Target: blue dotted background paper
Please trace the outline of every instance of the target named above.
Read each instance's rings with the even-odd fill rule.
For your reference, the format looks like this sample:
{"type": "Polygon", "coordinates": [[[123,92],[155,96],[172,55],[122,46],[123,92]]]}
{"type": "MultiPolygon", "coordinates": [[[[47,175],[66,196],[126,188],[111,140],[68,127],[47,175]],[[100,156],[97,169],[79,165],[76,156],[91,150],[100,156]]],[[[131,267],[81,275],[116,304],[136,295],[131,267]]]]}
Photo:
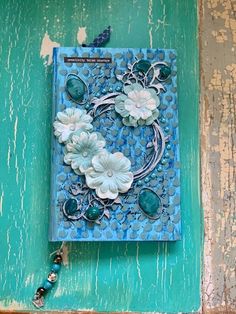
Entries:
{"type": "MultiPolygon", "coordinates": [[[[117,77],[127,71],[127,67],[138,59],[148,60],[152,63],[159,61],[168,63],[172,71],[171,77],[164,84],[166,91],[160,93],[160,107],[159,124],[165,135],[169,137],[162,159],[153,171],[145,178],[133,183],[132,187],[127,193],[118,195],[122,204],[114,204],[110,212],[110,219],[104,216],[98,224],[81,219],[71,222],[62,212],[63,203],[71,197],[70,186],[81,181],[80,176],[76,175],[69,165],[64,164],[64,146],[59,144],[56,138],[52,135],[52,163],[51,186],[51,207],[49,241],[172,241],[179,240],[181,235],[180,200],[180,175],[177,90],[176,51],[171,49],[86,48],[54,48],[54,75],[53,122],[57,113],[67,108],[74,107],[86,109],[86,104],[78,105],[69,98],[65,90],[65,82],[69,74],[76,74],[87,84],[90,99],[108,94],[118,90],[123,87],[117,77]],[[160,197],[162,205],[155,220],[147,217],[139,207],[138,199],[140,191],[145,188],[153,190],[160,197]],[[103,58],[111,58],[111,63],[64,63],[64,57],[103,58]]],[[[132,166],[131,170],[135,171],[143,165],[148,153],[147,145],[153,138],[153,128],[149,126],[129,127],[123,125],[121,117],[114,110],[110,110],[93,120],[94,130],[100,132],[106,140],[106,149],[112,153],[119,151],[129,158],[132,166]]],[[[78,202],[87,202],[77,195],[78,202]]]]}

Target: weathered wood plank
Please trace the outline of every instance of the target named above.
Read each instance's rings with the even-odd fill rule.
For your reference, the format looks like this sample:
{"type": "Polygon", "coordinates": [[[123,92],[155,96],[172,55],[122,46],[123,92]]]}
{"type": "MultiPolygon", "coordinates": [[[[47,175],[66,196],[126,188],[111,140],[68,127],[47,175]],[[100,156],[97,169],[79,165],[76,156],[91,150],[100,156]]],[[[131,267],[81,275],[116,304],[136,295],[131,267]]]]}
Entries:
{"type": "Polygon", "coordinates": [[[87,35],[89,41],[108,25],[112,26],[113,31],[109,47],[151,47],[176,48],[178,53],[178,92],[180,112],[180,136],[182,171],[182,205],[183,239],[177,243],[78,243],[67,245],[68,262],[61,272],[57,288],[53,290],[47,298],[45,310],[77,310],[118,311],[193,312],[199,310],[200,304],[201,216],[199,201],[199,142],[198,107],[199,85],[197,30],[197,12],[196,1],[149,0],[117,1],[102,0],[90,1],[74,0],[60,1],[2,0],[0,4],[1,26],[1,79],[0,92],[2,101],[0,106],[1,122],[0,154],[1,162],[0,183],[1,248],[0,263],[0,309],[32,311],[31,298],[36,288],[48,272],[49,264],[49,255],[57,246],[48,243],[47,238],[49,203],[51,104],[51,70],[50,59],[52,45],[75,46],[87,35]]]}
{"type": "Polygon", "coordinates": [[[236,136],[236,55],[235,51],[236,45],[236,1],[225,0],[221,1],[215,0],[202,1],[200,14],[201,68],[201,125],[202,135],[201,139],[202,159],[202,195],[204,211],[205,231],[204,265],[203,294],[204,313],[236,313],[236,281],[235,272],[236,252],[235,219],[236,206],[235,202],[236,196],[236,136]]]}

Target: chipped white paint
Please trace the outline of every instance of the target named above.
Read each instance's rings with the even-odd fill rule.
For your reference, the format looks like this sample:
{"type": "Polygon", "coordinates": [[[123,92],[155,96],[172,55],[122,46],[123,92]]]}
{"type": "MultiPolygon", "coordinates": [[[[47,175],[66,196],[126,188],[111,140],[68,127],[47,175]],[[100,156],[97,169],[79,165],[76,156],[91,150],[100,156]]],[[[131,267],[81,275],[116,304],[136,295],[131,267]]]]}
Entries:
{"type": "Polygon", "coordinates": [[[3,185],[1,185],[1,190],[2,190],[0,198],[0,216],[4,215],[3,214],[3,202],[4,196],[3,185]]]}
{"type": "Polygon", "coordinates": [[[40,53],[40,57],[44,59],[48,59],[44,61],[44,65],[50,65],[52,63],[52,59],[53,49],[55,47],[59,47],[60,45],[60,44],[51,40],[47,32],[46,32],[42,40],[40,53]]]}
{"type": "Polygon", "coordinates": [[[212,34],[215,38],[217,43],[223,43],[229,39],[233,45],[236,45],[236,21],[235,17],[236,9],[236,4],[235,0],[208,0],[207,2],[207,6],[210,11],[211,16],[219,23],[217,24],[224,27],[212,31],[212,34]]]}
{"type": "Polygon", "coordinates": [[[151,0],[149,0],[148,11],[148,24],[150,25],[149,32],[149,40],[150,48],[153,48],[153,35],[152,37],[153,26],[154,22],[153,24],[153,12],[152,14],[153,1],[151,0]]]}
{"type": "Polygon", "coordinates": [[[140,286],[142,286],[142,280],[140,268],[139,257],[139,244],[137,241],[136,246],[136,257],[137,271],[140,282],[140,286]]]}
{"type": "Polygon", "coordinates": [[[65,243],[62,248],[63,264],[64,266],[68,266],[69,262],[69,251],[68,244],[65,243]]]}
{"type": "Polygon", "coordinates": [[[18,302],[14,300],[12,300],[9,302],[8,303],[5,299],[4,301],[0,301],[0,308],[3,309],[7,309],[7,312],[10,313],[11,313],[11,311],[27,310],[27,308],[25,304],[21,302],[18,302]]]}
{"type": "Polygon", "coordinates": [[[236,96],[236,69],[234,48],[236,41],[236,21],[234,15],[236,11],[236,1],[224,0],[209,0],[205,2],[202,0],[202,13],[204,17],[201,24],[202,34],[202,99],[201,125],[202,133],[202,199],[204,210],[205,238],[204,251],[203,309],[203,313],[235,313],[235,298],[236,292],[235,269],[235,257],[236,239],[233,235],[235,231],[235,218],[236,208],[235,204],[236,194],[236,180],[235,176],[236,166],[236,152],[235,141],[236,119],[235,110],[236,96]]]}
{"type": "Polygon", "coordinates": [[[79,27],[79,29],[77,33],[77,40],[80,45],[84,43],[86,41],[87,35],[86,31],[86,27],[79,27]]]}

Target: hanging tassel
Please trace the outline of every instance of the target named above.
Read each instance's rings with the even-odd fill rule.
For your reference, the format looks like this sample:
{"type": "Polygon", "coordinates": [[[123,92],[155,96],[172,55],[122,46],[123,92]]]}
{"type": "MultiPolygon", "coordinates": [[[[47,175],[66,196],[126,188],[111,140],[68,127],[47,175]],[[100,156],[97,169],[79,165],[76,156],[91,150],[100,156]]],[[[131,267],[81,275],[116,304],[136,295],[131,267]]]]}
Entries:
{"type": "Polygon", "coordinates": [[[106,43],[110,40],[111,30],[111,26],[108,26],[105,30],[94,39],[93,42],[87,45],[86,44],[82,44],[82,47],[100,47],[106,43]]]}
{"type": "Polygon", "coordinates": [[[60,271],[62,260],[63,262],[62,254],[63,256],[63,250],[64,242],[63,242],[60,248],[56,253],[53,259],[53,262],[50,273],[49,273],[47,278],[39,288],[37,289],[32,301],[32,302],[36,308],[42,308],[44,305],[44,298],[47,293],[53,286],[57,280],[58,276],[58,272],[60,271]]]}

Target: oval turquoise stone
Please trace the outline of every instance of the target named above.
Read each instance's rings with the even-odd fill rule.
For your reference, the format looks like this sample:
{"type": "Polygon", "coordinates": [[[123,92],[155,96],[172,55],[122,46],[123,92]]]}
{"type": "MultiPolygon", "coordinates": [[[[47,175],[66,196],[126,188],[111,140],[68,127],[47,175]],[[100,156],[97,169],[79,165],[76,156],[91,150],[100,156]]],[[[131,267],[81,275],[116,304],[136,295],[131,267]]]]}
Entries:
{"type": "Polygon", "coordinates": [[[161,204],[160,198],[158,197],[156,193],[151,190],[147,189],[142,189],[140,192],[138,201],[140,207],[146,215],[147,215],[154,218],[158,213],[158,209],[160,208],[161,204]]]}
{"type": "Polygon", "coordinates": [[[84,98],[85,93],[87,88],[84,82],[78,77],[72,77],[68,79],[66,83],[66,90],[70,97],[70,98],[76,102],[82,102],[84,98]]]}
{"type": "Polygon", "coordinates": [[[141,60],[136,63],[134,68],[136,68],[134,69],[143,73],[146,73],[149,69],[151,65],[151,63],[147,60],[141,60]]]}
{"type": "Polygon", "coordinates": [[[72,198],[71,198],[67,200],[64,205],[65,212],[69,215],[74,215],[77,211],[77,203],[76,199],[72,198]]]}
{"type": "Polygon", "coordinates": [[[171,68],[167,66],[163,66],[162,68],[161,66],[159,77],[161,80],[165,80],[170,76],[171,72],[171,68]]]}
{"type": "Polygon", "coordinates": [[[90,207],[87,209],[85,214],[88,219],[91,220],[95,221],[95,220],[99,218],[100,214],[100,209],[98,207],[94,206],[92,207],[90,207]]]}

